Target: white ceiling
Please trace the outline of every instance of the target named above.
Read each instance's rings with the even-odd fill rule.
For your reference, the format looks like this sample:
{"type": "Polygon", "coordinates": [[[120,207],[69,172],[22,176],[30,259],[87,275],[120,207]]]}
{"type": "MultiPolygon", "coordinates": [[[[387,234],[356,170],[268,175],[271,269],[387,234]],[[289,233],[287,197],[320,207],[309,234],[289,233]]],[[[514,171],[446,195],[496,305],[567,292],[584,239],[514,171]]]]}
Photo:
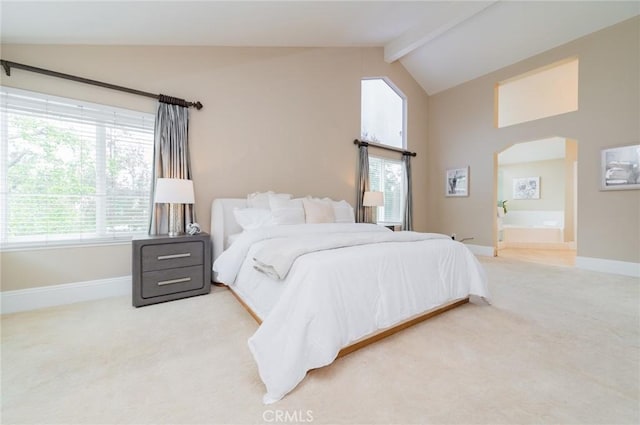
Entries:
{"type": "Polygon", "coordinates": [[[566,144],[566,139],[559,137],[550,138],[516,144],[498,154],[498,161],[500,165],[548,160],[565,158],[566,144]]]}
{"type": "Polygon", "coordinates": [[[22,1],[0,0],[0,35],[3,43],[52,44],[190,45],[312,47],[335,46],[382,46],[388,63],[398,59],[429,94],[434,94],[595,31],[640,14],[640,1],[307,1],[22,1]]]}

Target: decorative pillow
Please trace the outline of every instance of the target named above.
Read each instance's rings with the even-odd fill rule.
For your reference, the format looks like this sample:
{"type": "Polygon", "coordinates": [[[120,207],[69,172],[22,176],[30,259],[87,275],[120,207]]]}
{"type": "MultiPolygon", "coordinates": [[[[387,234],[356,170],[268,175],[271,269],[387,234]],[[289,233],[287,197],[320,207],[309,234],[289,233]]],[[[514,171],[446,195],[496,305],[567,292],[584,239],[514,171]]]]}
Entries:
{"type": "MultiPolygon", "coordinates": [[[[270,194],[269,196],[269,200],[272,200],[270,199],[275,198],[283,201],[292,199],[292,195],[290,194],[280,193],[276,193],[274,194],[270,194]]],[[[269,207],[270,209],[270,204],[269,207]]]]}
{"type": "Polygon", "coordinates": [[[255,192],[247,195],[247,208],[256,208],[269,209],[269,195],[275,192],[270,191],[262,193],[260,192],[255,192]]]}
{"type": "MultiPolygon", "coordinates": [[[[345,200],[339,201],[331,201],[332,203],[336,223],[355,223],[355,218],[354,211],[351,205],[345,200]]],[[[329,200],[329,198],[325,198],[325,200],[329,200]]]]}
{"type": "Polygon", "coordinates": [[[271,196],[269,201],[274,222],[279,225],[304,224],[305,222],[305,214],[302,199],[283,199],[277,196],[271,196]]]}
{"type": "Polygon", "coordinates": [[[253,208],[234,208],[234,215],[238,224],[245,230],[254,230],[265,226],[274,225],[273,215],[269,209],[253,208]]]}
{"type": "Polygon", "coordinates": [[[306,223],[333,223],[335,220],[334,210],[331,201],[311,198],[304,198],[303,203],[306,223]]]}
{"type": "Polygon", "coordinates": [[[270,205],[269,203],[270,197],[277,197],[284,200],[289,200],[293,196],[290,194],[277,194],[272,191],[266,192],[257,192],[247,195],[247,207],[252,208],[270,209],[270,205]]]}

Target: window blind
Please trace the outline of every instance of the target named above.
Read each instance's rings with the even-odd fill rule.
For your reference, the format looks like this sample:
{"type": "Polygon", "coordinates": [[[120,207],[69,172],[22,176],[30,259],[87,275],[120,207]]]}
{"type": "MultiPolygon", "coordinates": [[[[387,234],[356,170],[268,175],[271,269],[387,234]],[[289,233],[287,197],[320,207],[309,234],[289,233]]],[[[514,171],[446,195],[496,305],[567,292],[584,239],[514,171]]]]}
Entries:
{"type": "Polygon", "coordinates": [[[3,246],[41,245],[106,241],[124,239],[147,232],[150,203],[153,145],[154,118],[152,114],[5,87],[0,87],[0,229],[0,241],[3,246]]]}
{"type": "Polygon", "coordinates": [[[404,180],[403,165],[401,161],[392,159],[369,156],[369,167],[370,191],[380,191],[384,193],[384,207],[378,207],[378,212],[377,216],[379,222],[399,224],[402,223],[403,214],[404,180]]]}

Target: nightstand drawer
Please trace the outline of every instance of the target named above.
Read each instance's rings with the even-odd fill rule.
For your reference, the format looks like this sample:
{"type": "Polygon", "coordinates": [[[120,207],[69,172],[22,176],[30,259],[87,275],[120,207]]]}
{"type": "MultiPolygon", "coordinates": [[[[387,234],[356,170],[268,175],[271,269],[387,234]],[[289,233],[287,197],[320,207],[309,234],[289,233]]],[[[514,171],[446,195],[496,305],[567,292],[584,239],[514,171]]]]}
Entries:
{"type": "Polygon", "coordinates": [[[203,288],[205,283],[203,265],[186,267],[169,270],[154,271],[143,273],[142,278],[142,298],[147,298],[193,290],[203,288]]]}
{"type": "Polygon", "coordinates": [[[162,270],[179,267],[184,267],[203,264],[204,245],[202,241],[195,241],[191,242],[186,242],[166,244],[149,245],[143,246],[141,251],[142,257],[142,272],[157,270],[162,270]]]}

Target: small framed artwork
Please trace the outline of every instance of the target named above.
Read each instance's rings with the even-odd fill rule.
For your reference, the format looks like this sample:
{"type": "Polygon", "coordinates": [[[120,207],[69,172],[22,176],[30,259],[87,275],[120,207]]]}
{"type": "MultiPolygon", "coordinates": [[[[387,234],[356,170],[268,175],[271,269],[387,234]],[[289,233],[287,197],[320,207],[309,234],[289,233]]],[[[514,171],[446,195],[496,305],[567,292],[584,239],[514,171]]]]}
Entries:
{"type": "Polygon", "coordinates": [[[446,184],[445,193],[447,197],[465,197],[469,196],[469,166],[461,168],[449,169],[446,170],[446,184]]]}
{"type": "Polygon", "coordinates": [[[620,147],[603,149],[601,155],[601,190],[607,190],[640,189],[640,144],[620,147]]]}
{"type": "Polygon", "coordinates": [[[513,199],[525,200],[528,199],[540,199],[540,177],[527,177],[523,178],[513,178],[513,199]]]}

